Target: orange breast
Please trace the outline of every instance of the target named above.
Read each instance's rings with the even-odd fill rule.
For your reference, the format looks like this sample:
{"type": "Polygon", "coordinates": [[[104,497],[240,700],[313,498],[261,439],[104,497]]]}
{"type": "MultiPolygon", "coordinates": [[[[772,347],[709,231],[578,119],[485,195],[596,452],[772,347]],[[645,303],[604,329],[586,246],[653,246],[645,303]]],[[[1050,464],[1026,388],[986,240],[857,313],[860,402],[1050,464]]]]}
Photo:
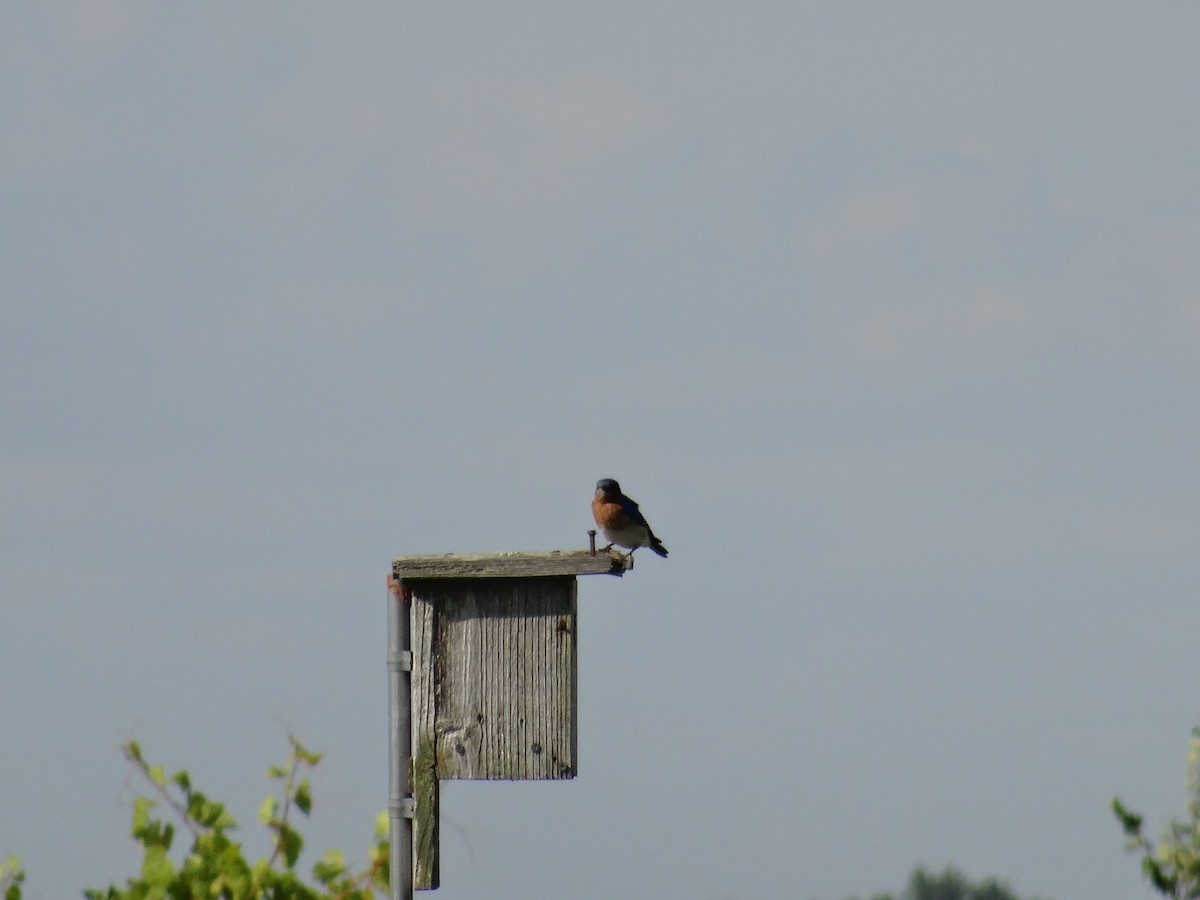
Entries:
{"type": "Polygon", "coordinates": [[[592,501],[592,509],[595,521],[603,529],[613,529],[619,527],[623,513],[620,503],[606,502],[602,497],[598,496],[592,501]]]}

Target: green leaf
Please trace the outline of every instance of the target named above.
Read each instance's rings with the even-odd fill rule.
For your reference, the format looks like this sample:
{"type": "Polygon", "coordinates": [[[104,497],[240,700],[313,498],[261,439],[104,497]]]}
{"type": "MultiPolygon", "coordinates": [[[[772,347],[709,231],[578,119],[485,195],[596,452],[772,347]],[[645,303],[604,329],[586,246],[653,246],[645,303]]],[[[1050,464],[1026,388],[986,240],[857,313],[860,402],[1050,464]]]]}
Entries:
{"type": "Polygon", "coordinates": [[[344,852],[334,849],[326,852],[323,856],[313,867],[313,877],[323,884],[328,885],[341,875],[346,872],[346,862],[344,852]]]}
{"type": "Polygon", "coordinates": [[[209,800],[202,792],[194,792],[189,796],[188,809],[188,815],[198,824],[205,828],[220,829],[236,828],[236,821],[225,809],[224,804],[209,800]]]}
{"type": "Polygon", "coordinates": [[[286,823],[282,823],[278,830],[278,841],[285,857],[286,865],[289,869],[294,867],[303,847],[303,840],[300,834],[286,823]]]}
{"type": "Polygon", "coordinates": [[[191,788],[190,775],[184,770],[179,770],[172,776],[172,780],[185,792],[190,792],[191,788]]]}
{"type": "Polygon", "coordinates": [[[200,792],[193,792],[189,798],[187,808],[188,815],[199,824],[206,825],[205,819],[211,815],[212,805],[205,795],[200,792]]]}
{"type": "Polygon", "coordinates": [[[147,770],[147,776],[157,787],[161,788],[165,786],[166,781],[165,768],[161,765],[152,765],[147,770]]]}
{"type": "Polygon", "coordinates": [[[390,817],[388,811],[385,810],[378,813],[376,817],[374,832],[375,838],[380,840],[385,839],[390,835],[390,817]]]}
{"type": "Polygon", "coordinates": [[[264,825],[270,823],[276,816],[278,809],[278,800],[272,795],[268,795],[264,800],[260,807],[258,814],[259,821],[264,825]]]}
{"type": "Polygon", "coordinates": [[[1157,890],[1164,894],[1174,894],[1175,879],[1165,874],[1160,866],[1149,856],[1145,856],[1142,861],[1143,871],[1157,890]]]}
{"type": "Polygon", "coordinates": [[[157,804],[153,799],[139,795],[134,801],[132,820],[132,835],[136,838],[145,833],[150,820],[150,812],[157,804]]]}
{"type": "Polygon", "coordinates": [[[283,767],[271,765],[268,769],[268,779],[277,780],[285,778],[287,774],[287,769],[283,767]]]}
{"type": "Polygon", "coordinates": [[[311,788],[310,781],[306,778],[301,781],[294,794],[294,801],[296,805],[306,816],[310,814],[312,805],[311,788]]]}
{"type": "Polygon", "coordinates": [[[1142,824],[1142,817],[1126,809],[1118,798],[1114,797],[1111,803],[1111,809],[1120,822],[1125,834],[1133,839],[1140,836],[1142,824]]]}
{"type": "Polygon", "coordinates": [[[266,892],[263,889],[270,887],[274,880],[274,872],[269,866],[268,861],[264,858],[260,858],[254,865],[250,871],[250,876],[251,884],[260,890],[256,892],[251,892],[251,896],[265,896],[266,892]]]}
{"type": "Polygon", "coordinates": [[[289,733],[289,741],[291,744],[294,756],[298,762],[302,762],[311,767],[317,765],[320,761],[323,754],[310,751],[293,735],[289,733]]]}
{"type": "Polygon", "coordinates": [[[166,848],[161,846],[152,846],[147,848],[141,871],[143,880],[151,887],[158,887],[164,891],[171,881],[174,875],[174,865],[168,857],[166,848]]]}
{"type": "Polygon", "coordinates": [[[216,896],[245,897],[251,894],[248,890],[252,872],[243,855],[240,844],[227,841],[211,860],[213,868],[219,873],[218,877],[209,888],[209,894],[216,896]]]}

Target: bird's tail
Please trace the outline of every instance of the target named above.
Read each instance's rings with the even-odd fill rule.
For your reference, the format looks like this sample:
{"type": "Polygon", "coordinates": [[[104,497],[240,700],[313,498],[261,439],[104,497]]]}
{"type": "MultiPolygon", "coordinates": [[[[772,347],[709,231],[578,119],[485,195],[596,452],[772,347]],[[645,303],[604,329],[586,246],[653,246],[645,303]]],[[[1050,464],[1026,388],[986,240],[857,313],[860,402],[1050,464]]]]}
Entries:
{"type": "Polygon", "coordinates": [[[669,555],[667,549],[657,537],[651,534],[650,539],[649,548],[658,555],[665,558],[669,555]]]}

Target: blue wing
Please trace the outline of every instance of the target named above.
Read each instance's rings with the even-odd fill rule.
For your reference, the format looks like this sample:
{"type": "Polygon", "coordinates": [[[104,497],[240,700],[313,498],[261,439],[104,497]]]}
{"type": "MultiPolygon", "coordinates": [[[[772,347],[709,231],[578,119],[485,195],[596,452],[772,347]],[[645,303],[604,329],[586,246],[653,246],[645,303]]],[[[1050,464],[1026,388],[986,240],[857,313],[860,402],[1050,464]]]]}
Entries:
{"type": "Polygon", "coordinates": [[[622,494],[619,501],[623,512],[633,522],[649,529],[649,525],[646,519],[640,512],[638,505],[635,501],[622,494]]]}

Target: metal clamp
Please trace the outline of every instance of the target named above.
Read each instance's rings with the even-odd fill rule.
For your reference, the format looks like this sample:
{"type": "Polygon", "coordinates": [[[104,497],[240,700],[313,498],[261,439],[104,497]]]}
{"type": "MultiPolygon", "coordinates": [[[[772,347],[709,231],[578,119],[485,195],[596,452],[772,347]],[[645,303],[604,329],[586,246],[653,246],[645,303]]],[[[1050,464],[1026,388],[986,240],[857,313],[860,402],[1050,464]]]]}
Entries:
{"type": "Polygon", "coordinates": [[[395,671],[412,672],[413,655],[411,651],[406,650],[396,653],[388,653],[387,662],[389,671],[395,671]]]}

